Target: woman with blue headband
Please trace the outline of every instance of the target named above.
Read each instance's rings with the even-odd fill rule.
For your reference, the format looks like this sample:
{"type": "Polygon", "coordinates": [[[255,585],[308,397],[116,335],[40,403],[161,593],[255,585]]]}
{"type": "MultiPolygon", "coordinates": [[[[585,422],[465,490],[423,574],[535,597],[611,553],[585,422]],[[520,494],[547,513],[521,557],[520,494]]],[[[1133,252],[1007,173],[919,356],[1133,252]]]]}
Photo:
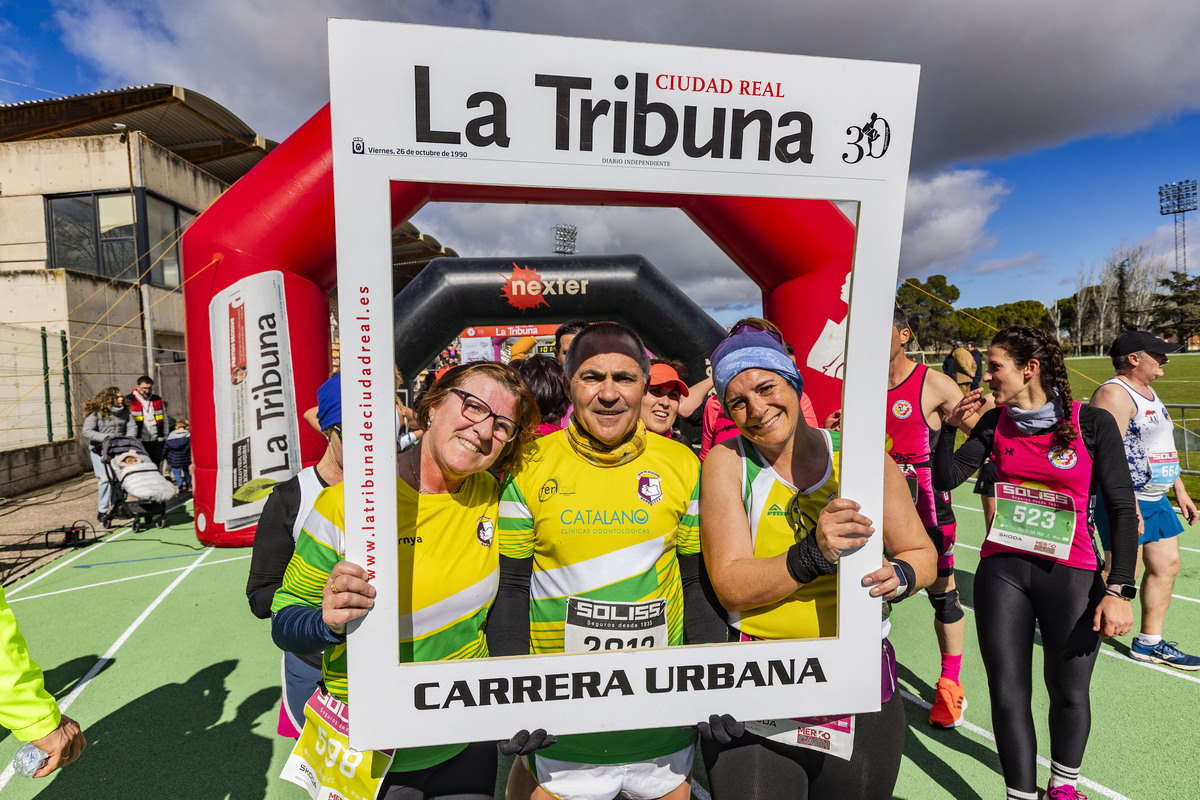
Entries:
{"type": "MultiPolygon", "coordinates": [[[[726,610],[731,641],[837,636],[837,565],[842,554],[860,547],[878,529],[853,500],[839,496],[839,450],[829,432],[807,425],[799,408],[803,381],[777,333],[740,325],[712,353],[713,377],[717,395],[741,434],[711,448],[702,473],[700,512],[704,558],[716,595],[726,610]]],[[[884,621],[881,711],[842,719],[776,720],[770,725],[732,723],[731,718],[711,718],[701,745],[715,799],[890,798],[899,771],[905,726],[893,654],[884,621]],[[800,727],[821,727],[825,748],[807,749],[795,732],[800,727]]],[[[864,590],[889,602],[905,598],[934,580],[936,553],[921,524],[901,472],[880,449],[880,467],[884,473],[884,564],[860,580],[864,590]]]]}

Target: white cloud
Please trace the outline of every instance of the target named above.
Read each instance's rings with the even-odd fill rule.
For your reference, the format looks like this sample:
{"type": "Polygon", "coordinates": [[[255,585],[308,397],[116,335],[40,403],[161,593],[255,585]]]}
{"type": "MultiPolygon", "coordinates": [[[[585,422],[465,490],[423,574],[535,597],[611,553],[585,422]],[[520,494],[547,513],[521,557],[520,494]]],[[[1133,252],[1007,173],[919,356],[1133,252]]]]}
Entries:
{"type": "Polygon", "coordinates": [[[1200,4],[1161,0],[1106,5],[1101,14],[1091,0],[1018,0],[989,4],[939,0],[881,3],[870,0],[756,0],[746,3],[707,3],[702,13],[691,0],[596,3],[582,0],[410,0],[402,4],[380,0],[196,0],[184,4],[168,0],[54,0],[69,49],[96,64],[108,87],[128,83],[177,82],[225,104],[270,138],[282,138],[327,101],[325,18],[334,16],[854,58],[913,62],[923,66],[913,167],[924,170],[968,159],[1002,156],[1097,133],[1124,133],[1200,105],[1200,4]]]}
{"type": "MultiPolygon", "coordinates": [[[[213,98],[269,138],[281,140],[328,101],[326,17],[335,16],[625,40],[918,63],[922,69],[910,187],[901,260],[901,276],[968,270],[981,275],[1036,264],[1037,254],[975,263],[996,247],[987,223],[1010,189],[984,171],[961,168],[964,163],[1013,155],[1098,134],[1121,135],[1200,107],[1200,3],[1158,0],[1098,6],[1091,0],[1017,0],[990,4],[935,0],[882,3],[877,0],[755,0],[738,4],[684,0],[611,0],[599,5],[591,0],[405,0],[191,0],[52,0],[67,48],[91,64],[101,79],[97,89],[156,82],[176,83],[213,98]]],[[[675,235],[691,225],[677,212],[579,210],[563,215],[487,207],[485,211],[426,211],[423,218],[433,234],[465,254],[510,254],[520,248],[549,249],[549,225],[564,220],[579,225],[581,249],[591,252],[641,252],[705,306],[731,308],[758,302],[758,291],[710,242],[675,235]]]]}
{"type": "Polygon", "coordinates": [[[904,229],[900,258],[900,277],[954,272],[965,266],[976,256],[993,248],[995,243],[986,230],[986,222],[1009,191],[1007,187],[984,170],[948,170],[928,178],[911,177],[908,185],[904,229]]]}

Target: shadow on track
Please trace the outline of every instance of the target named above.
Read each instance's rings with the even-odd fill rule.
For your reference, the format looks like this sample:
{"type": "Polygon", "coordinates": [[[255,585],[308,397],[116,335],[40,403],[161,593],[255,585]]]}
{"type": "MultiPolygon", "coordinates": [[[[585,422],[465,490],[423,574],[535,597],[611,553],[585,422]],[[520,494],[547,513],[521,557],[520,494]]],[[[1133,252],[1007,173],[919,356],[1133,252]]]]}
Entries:
{"type": "Polygon", "coordinates": [[[202,669],[185,682],[165,685],[129,702],[102,719],[85,726],[88,747],[78,762],[56,775],[50,797],[183,797],[201,800],[222,798],[262,800],[267,791],[268,776],[262,771],[272,760],[272,740],[253,732],[254,723],[278,702],[278,688],[263,689],[249,696],[237,707],[234,719],[222,722],[229,694],[225,682],[239,662],[227,660],[202,669]]]}

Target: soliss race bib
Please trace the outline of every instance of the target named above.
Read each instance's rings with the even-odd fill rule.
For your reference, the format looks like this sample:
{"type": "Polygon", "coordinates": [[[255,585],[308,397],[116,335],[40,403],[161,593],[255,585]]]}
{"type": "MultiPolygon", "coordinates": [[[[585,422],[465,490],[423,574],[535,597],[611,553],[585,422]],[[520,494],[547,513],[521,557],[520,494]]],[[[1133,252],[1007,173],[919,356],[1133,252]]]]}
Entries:
{"type": "Polygon", "coordinates": [[[1062,561],[1069,557],[1075,524],[1075,509],[1071,496],[1050,490],[997,482],[995,486],[996,513],[987,539],[995,543],[1041,556],[1062,561]]]}
{"type": "Polygon", "coordinates": [[[356,751],[348,743],[348,717],[346,704],[318,688],[306,705],[304,726],[296,745],[286,763],[281,777],[306,789],[314,800],[374,800],[378,794],[383,778],[392,762],[392,751],[356,751]]]}
{"type": "Polygon", "coordinates": [[[1151,477],[1143,489],[1148,492],[1165,492],[1172,488],[1173,484],[1181,474],[1177,452],[1153,452],[1148,454],[1148,463],[1151,477]]]}
{"type": "Polygon", "coordinates": [[[667,600],[663,599],[635,602],[604,601],[572,596],[568,598],[564,637],[564,653],[661,647],[669,645],[669,636],[666,615],[667,600]]]}

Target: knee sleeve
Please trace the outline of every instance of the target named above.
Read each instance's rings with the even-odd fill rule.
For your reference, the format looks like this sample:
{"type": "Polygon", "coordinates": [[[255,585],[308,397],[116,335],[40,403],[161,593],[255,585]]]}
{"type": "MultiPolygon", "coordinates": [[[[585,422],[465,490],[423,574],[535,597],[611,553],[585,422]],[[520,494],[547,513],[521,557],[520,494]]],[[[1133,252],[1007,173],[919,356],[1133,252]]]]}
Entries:
{"type": "Polygon", "coordinates": [[[935,619],[944,624],[950,624],[963,619],[964,614],[957,589],[952,589],[945,593],[939,594],[929,593],[929,599],[934,611],[935,619]]]}

